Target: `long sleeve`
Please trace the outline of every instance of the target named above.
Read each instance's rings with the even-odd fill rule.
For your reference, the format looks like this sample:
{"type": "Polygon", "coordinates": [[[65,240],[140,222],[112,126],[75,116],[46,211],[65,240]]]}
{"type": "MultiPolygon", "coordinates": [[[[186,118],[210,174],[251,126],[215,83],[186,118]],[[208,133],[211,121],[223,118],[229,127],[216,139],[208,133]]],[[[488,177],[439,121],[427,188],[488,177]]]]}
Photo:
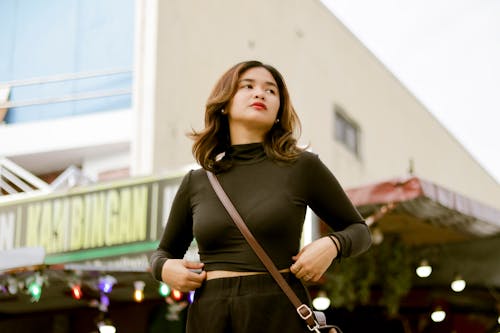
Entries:
{"type": "Polygon", "coordinates": [[[183,257],[193,238],[192,226],[193,222],[191,209],[189,188],[189,184],[192,171],[184,177],[173,201],[169,216],[158,247],[153,253],[150,258],[150,262],[153,276],[161,282],[161,274],[163,265],[167,259],[179,259],[183,257]]]}
{"type": "MultiPolygon", "coordinates": [[[[307,206],[311,207],[314,212],[334,230],[334,234],[340,243],[342,257],[360,254],[371,245],[370,233],[363,219],[347,197],[337,180],[316,155],[306,152],[302,153],[295,162],[287,163],[277,162],[267,158],[262,144],[249,144],[235,147],[231,154],[233,165],[230,169],[218,175],[220,182],[250,229],[263,248],[267,251],[279,268],[289,267],[292,263],[292,257],[299,251],[301,234],[307,206]]],[[[154,277],[160,281],[163,266],[166,260],[182,258],[195,236],[197,242],[200,259],[207,271],[218,270],[241,271],[261,271],[265,269],[229,216],[214,192],[203,168],[189,172],[184,178],[176,195],[162,236],[158,248],[151,256],[151,264],[154,277]]]]}
{"type": "Polygon", "coordinates": [[[305,161],[306,165],[306,190],[308,201],[307,203],[316,214],[327,224],[334,230],[333,234],[339,241],[341,245],[341,253],[342,257],[354,256],[362,253],[368,249],[371,245],[371,237],[370,232],[364,220],[347,196],[336,178],[332,173],[320,160],[317,155],[310,154],[305,161]]]}

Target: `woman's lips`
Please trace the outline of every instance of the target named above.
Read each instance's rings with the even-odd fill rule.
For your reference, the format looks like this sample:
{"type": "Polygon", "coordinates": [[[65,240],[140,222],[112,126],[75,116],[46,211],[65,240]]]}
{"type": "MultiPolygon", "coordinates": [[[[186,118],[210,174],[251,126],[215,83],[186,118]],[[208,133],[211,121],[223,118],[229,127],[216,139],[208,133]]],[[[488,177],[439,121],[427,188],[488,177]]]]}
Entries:
{"type": "Polygon", "coordinates": [[[253,103],[251,106],[256,109],[261,110],[265,110],[267,109],[265,104],[261,103],[260,103],[256,102],[258,103],[253,103]]]}

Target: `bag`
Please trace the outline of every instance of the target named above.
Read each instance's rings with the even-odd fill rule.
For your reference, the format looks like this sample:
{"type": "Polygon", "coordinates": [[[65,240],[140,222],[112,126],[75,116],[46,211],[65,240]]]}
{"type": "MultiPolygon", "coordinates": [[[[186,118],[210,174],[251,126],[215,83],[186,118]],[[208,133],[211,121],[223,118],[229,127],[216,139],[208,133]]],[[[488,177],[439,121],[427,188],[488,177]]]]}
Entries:
{"type": "Polygon", "coordinates": [[[326,324],[326,317],[324,313],[319,311],[313,311],[306,304],[302,303],[290,286],[283,277],[270,258],[254,237],[239,214],[222,187],[215,175],[209,171],[206,171],[209,181],[221,202],[246,240],[269,272],[292,303],[296,309],[299,316],[306,322],[307,326],[310,331],[319,333],[322,331],[332,333],[343,333],[338,326],[326,324]]]}

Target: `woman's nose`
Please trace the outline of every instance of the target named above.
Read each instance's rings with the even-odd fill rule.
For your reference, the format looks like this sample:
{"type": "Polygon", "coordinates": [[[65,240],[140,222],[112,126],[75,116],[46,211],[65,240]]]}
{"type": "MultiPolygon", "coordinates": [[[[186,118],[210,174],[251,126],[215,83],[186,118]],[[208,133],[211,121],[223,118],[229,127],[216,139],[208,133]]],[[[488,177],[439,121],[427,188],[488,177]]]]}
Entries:
{"type": "Polygon", "coordinates": [[[255,91],[254,96],[255,98],[259,98],[264,99],[265,96],[264,91],[263,89],[256,88],[255,91]]]}

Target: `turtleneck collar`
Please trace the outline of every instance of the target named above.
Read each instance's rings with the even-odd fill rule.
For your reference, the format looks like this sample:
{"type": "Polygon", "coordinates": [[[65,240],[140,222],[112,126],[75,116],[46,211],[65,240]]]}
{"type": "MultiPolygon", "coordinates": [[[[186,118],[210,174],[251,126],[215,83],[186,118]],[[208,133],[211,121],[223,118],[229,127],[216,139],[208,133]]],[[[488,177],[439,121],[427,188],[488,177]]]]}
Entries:
{"type": "Polygon", "coordinates": [[[227,151],[225,158],[228,158],[238,163],[246,163],[251,162],[251,163],[260,161],[266,158],[266,155],[263,144],[259,142],[259,143],[240,144],[236,145],[231,145],[227,151]]]}

